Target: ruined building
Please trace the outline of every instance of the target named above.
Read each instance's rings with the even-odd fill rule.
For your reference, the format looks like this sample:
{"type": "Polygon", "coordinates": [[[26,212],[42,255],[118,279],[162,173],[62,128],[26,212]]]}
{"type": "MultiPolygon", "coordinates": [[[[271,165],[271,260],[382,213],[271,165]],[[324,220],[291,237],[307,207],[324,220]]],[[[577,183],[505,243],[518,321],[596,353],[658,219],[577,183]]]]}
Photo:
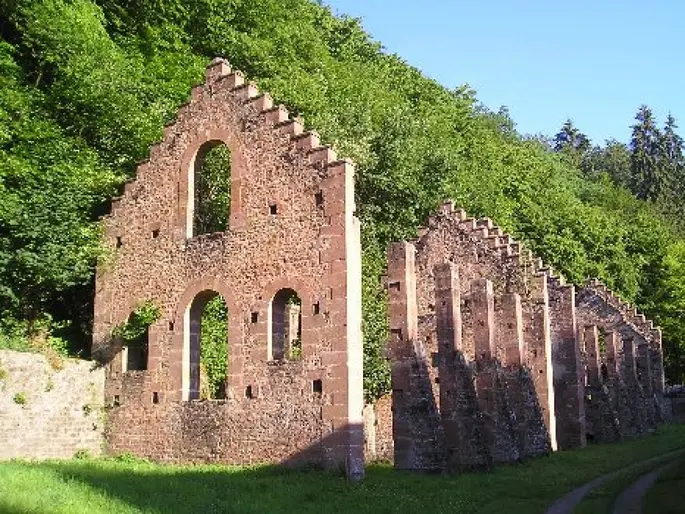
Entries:
{"type": "MultiPolygon", "coordinates": [[[[93,351],[106,365],[107,443],[110,452],[126,452],[163,461],[246,463],[266,462],[313,463],[361,477],[364,464],[360,225],[354,214],[354,166],[340,159],[311,132],[220,58],[206,69],[206,77],[155,146],[105,220],[105,234],[114,258],[97,269],[93,351]],[[227,305],[229,361],[224,398],[201,401],[201,316],[206,305],[219,295],[227,305]],[[222,226],[206,222],[201,193],[205,159],[218,146],[230,153],[230,214],[222,226]],[[158,306],[159,314],[140,345],[123,342],[112,335],[145,301],[158,306]]],[[[390,330],[388,356],[392,369],[392,409],[377,404],[375,420],[367,424],[367,437],[402,469],[475,470],[585,444],[587,435],[603,441],[644,433],[666,415],[659,399],[664,386],[660,331],[595,281],[577,291],[499,230],[490,220],[473,220],[447,202],[413,241],[394,244],[389,248],[387,282],[390,330]]]]}
{"type": "Polygon", "coordinates": [[[303,131],[300,121],[289,118],[287,111],[219,59],[207,67],[205,84],[193,88],[191,101],[180,109],[176,121],[165,128],[163,141],[152,148],[149,160],[139,165],[135,180],[128,183],[106,220],[107,244],[116,251],[111,264],[101,266],[96,279],[94,354],[113,355],[107,367],[106,402],[112,406],[108,421],[108,449],[168,461],[271,462],[315,462],[331,468],[345,467],[353,477],[363,473],[360,222],[354,216],[354,168],[350,162],[338,159],[331,148],[320,145],[317,133],[303,131]],[[227,304],[230,354],[226,399],[200,402],[200,319],[205,304],[219,294],[227,304]],[[224,231],[198,234],[196,186],[204,157],[217,144],[230,149],[230,217],[224,231]],[[145,362],[133,362],[131,348],[119,349],[111,334],[144,301],[152,301],[162,313],[149,329],[145,362]],[[291,318],[300,318],[301,355],[291,359],[286,347],[294,340],[291,318]],[[301,313],[294,317],[287,299],[296,293],[301,313]]]}
{"type": "Polygon", "coordinates": [[[596,280],[577,290],[487,219],[474,220],[448,202],[433,215],[414,241],[395,243],[389,248],[387,283],[390,325],[389,351],[392,364],[392,435],[396,468],[458,471],[489,468],[493,463],[517,461],[557,449],[582,448],[589,437],[599,441],[611,441],[644,433],[669,416],[662,399],[664,384],[661,332],[634,309],[624,303],[596,280]]]}

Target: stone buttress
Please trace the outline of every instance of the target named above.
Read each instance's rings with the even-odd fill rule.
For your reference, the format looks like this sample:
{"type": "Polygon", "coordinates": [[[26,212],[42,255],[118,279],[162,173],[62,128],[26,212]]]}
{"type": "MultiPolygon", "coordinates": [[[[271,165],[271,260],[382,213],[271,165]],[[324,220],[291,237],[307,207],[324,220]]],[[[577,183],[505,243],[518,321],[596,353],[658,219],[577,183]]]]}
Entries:
{"type": "Polygon", "coordinates": [[[503,232],[488,218],[475,220],[448,201],[429,219],[427,226],[419,229],[417,239],[390,245],[388,253],[388,282],[390,334],[389,354],[392,366],[394,456],[396,468],[459,471],[487,469],[497,462],[512,462],[556,450],[584,447],[588,436],[599,441],[612,441],[627,435],[637,435],[655,424],[663,410],[658,399],[663,389],[663,362],[660,331],[634,310],[594,291],[607,289],[596,281],[579,290],[503,232]]]}

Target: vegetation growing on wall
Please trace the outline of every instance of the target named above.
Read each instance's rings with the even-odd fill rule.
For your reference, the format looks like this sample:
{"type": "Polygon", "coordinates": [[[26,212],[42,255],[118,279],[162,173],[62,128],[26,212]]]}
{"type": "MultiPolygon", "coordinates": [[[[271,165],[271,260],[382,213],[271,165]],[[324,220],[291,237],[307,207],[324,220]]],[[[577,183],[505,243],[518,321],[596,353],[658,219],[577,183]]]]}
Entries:
{"type": "MultiPolygon", "coordinates": [[[[335,18],[325,6],[306,0],[12,0],[0,6],[0,318],[28,324],[46,313],[70,325],[57,330],[76,350],[86,347],[91,308],[93,265],[99,253],[97,216],[103,213],[116,184],[134,173],[136,161],[146,157],[148,146],[162,136],[162,125],[188,97],[191,85],[202,80],[203,67],[215,56],[224,56],[338,147],[340,153],[357,161],[358,212],[363,224],[365,391],[370,399],[388,390],[389,376],[383,350],[386,337],[384,294],[380,282],[388,242],[413,236],[415,230],[443,199],[450,197],[474,215],[490,217],[575,282],[598,276],[626,299],[634,301],[664,327],[669,380],[682,380],[685,331],[681,326],[685,254],[677,226],[654,199],[652,187],[633,183],[630,190],[617,178],[624,170],[604,154],[594,156],[610,165],[589,174],[572,152],[556,152],[549,144],[519,135],[505,110],[493,112],[478,104],[474,92],[466,88],[447,90],[395,56],[384,54],[352,18],[335,18]]],[[[574,139],[574,150],[593,152],[580,138],[574,139]]],[[[620,146],[605,147],[620,162],[620,146]]]]}
{"type": "Polygon", "coordinates": [[[113,338],[121,340],[125,342],[133,341],[144,335],[152,324],[160,318],[161,314],[160,308],[153,301],[146,301],[135,308],[129,317],[126,322],[116,325],[112,331],[113,338]]]}
{"type": "Polygon", "coordinates": [[[208,302],[204,309],[201,320],[200,362],[202,374],[206,379],[206,388],[203,388],[205,398],[225,398],[225,384],[227,376],[228,358],[228,314],[225,300],[218,294],[208,302]]]}

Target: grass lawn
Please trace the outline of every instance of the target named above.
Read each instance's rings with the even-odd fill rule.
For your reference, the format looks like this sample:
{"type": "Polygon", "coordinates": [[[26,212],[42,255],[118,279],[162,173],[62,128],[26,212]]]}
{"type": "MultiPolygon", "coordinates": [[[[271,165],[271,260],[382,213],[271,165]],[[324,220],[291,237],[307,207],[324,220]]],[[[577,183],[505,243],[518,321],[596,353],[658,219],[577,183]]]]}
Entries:
{"type": "Polygon", "coordinates": [[[17,461],[0,463],[0,512],[7,514],[120,513],[303,513],[433,513],[540,513],[559,496],[599,475],[666,452],[685,447],[685,425],[662,426],[655,435],[618,444],[594,445],[582,450],[563,452],[517,465],[500,467],[491,474],[450,476],[396,472],[390,466],[378,465],[369,466],[366,479],[359,485],[348,484],[345,479],[334,474],[312,471],[295,471],[272,467],[175,466],[111,459],[92,459],[35,463],[17,461]]]}
{"type": "Polygon", "coordinates": [[[645,514],[682,514],[685,510],[685,459],[681,459],[675,466],[661,475],[655,484],[647,493],[644,499],[644,510],[645,514]]]}
{"type": "MultiPolygon", "coordinates": [[[[644,475],[655,469],[660,467],[665,464],[684,457],[685,455],[680,452],[676,452],[677,458],[672,454],[666,455],[661,458],[652,459],[648,462],[631,466],[620,472],[613,478],[603,485],[591,491],[574,511],[574,514],[611,514],[616,500],[621,493],[644,475]]],[[[681,513],[685,510],[681,507],[681,513]]]]}

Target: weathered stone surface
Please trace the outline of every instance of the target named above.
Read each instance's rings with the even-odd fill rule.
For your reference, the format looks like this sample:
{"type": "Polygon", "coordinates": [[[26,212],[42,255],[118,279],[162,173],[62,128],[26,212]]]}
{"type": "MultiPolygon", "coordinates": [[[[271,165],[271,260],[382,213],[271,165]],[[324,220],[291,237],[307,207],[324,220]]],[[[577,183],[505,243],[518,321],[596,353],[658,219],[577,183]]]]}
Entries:
{"type": "Polygon", "coordinates": [[[445,439],[446,461],[446,469],[451,472],[457,472],[489,469],[493,463],[485,429],[485,421],[479,409],[471,371],[467,365],[462,350],[462,325],[460,291],[458,271],[454,264],[448,263],[434,267],[436,304],[436,327],[438,347],[439,372],[440,416],[445,439]]]}
{"type": "MultiPolygon", "coordinates": [[[[621,436],[619,417],[614,402],[610,396],[610,390],[605,383],[605,378],[601,372],[600,357],[599,332],[596,326],[585,326],[582,333],[584,361],[586,371],[585,394],[586,428],[588,437],[597,442],[609,442],[618,440],[621,436]]],[[[608,382],[608,373],[606,378],[608,382]]]]}
{"type": "Polygon", "coordinates": [[[138,167],[137,175],[105,221],[106,240],[115,252],[112,263],[97,270],[93,353],[110,358],[107,368],[107,402],[113,406],[108,429],[109,452],[131,451],[154,459],[199,461],[258,462],[306,461],[347,470],[355,478],[363,473],[361,294],[360,224],[354,215],[354,165],[337,159],[332,149],[321,147],[315,133],[302,134],[283,107],[274,108],[268,95],[261,95],[224,61],[218,60],[208,67],[205,83],[193,89],[191,102],[181,109],[175,122],[166,127],[163,141],[151,149],[150,159],[138,167]],[[227,400],[219,402],[186,401],[197,396],[189,347],[196,348],[193,337],[199,340],[194,302],[208,293],[222,295],[228,307],[229,345],[227,400]],[[193,179],[197,162],[207,149],[222,142],[231,152],[231,207],[227,231],[211,234],[193,235],[193,179]],[[121,354],[111,340],[112,327],[126,320],[133,309],[143,300],[151,300],[161,308],[162,317],[150,328],[148,370],[123,372],[121,354]],[[296,362],[272,358],[271,299],[284,287],[296,291],[301,300],[302,359],[296,362]]]}
{"type": "Polygon", "coordinates": [[[93,362],[65,359],[59,363],[57,370],[42,354],[23,353],[0,349],[0,459],[23,458],[36,459],[59,458],[72,458],[77,452],[84,451],[91,455],[100,455],[104,442],[104,426],[103,405],[105,378],[104,369],[93,369],[93,362]]]}
{"type": "Polygon", "coordinates": [[[662,380],[660,334],[643,316],[626,308],[597,281],[582,289],[576,298],[576,289],[488,220],[467,219],[465,212],[446,202],[419,232],[417,240],[390,245],[388,256],[388,287],[391,337],[388,354],[392,364],[395,446],[396,467],[407,469],[445,469],[455,471],[488,468],[492,462],[510,462],[560,449],[584,447],[588,435],[601,442],[643,432],[665,410],[656,393],[662,380]],[[606,335],[606,353],[600,352],[600,332],[606,335]],[[634,340],[638,341],[638,365],[633,352],[634,340]],[[625,342],[632,359],[624,357],[625,342]]]}
{"type": "Polygon", "coordinates": [[[550,304],[552,332],[553,372],[557,420],[557,441],[559,449],[580,448],[586,446],[586,430],[584,396],[584,371],[582,367],[576,321],[575,304],[575,290],[573,286],[561,284],[559,280],[549,277],[550,304]]]}

